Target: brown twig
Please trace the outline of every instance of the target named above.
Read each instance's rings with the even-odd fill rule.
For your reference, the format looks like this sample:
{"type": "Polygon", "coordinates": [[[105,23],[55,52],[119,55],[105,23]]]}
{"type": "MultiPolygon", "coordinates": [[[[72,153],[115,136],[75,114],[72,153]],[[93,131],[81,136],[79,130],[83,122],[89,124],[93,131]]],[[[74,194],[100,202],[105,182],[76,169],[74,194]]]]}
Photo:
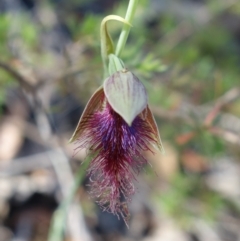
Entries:
{"type": "Polygon", "coordinates": [[[152,111],[154,115],[158,117],[169,121],[179,123],[183,123],[195,127],[203,128],[209,131],[213,135],[219,137],[228,142],[232,144],[240,146],[240,140],[239,136],[240,130],[240,119],[233,115],[221,112],[221,108],[237,99],[240,95],[240,88],[234,88],[226,93],[215,101],[213,103],[214,106],[212,107],[208,105],[200,106],[196,106],[189,103],[186,103],[178,109],[173,111],[165,110],[159,107],[155,106],[151,106],[152,111]],[[213,121],[217,114],[220,118],[219,122],[213,126],[213,121]],[[215,117],[209,116],[212,113],[215,117]]]}
{"type": "Polygon", "coordinates": [[[8,64],[0,60],[0,68],[2,69],[14,77],[16,81],[18,81],[21,87],[27,91],[33,93],[35,92],[35,86],[31,84],[20,74],[8,64]]]}
{"type": "MultiPolygon", "coordinates": [[[[210,104],[210,105],[214,105],[213,106],[211,110],[207,115],[204,121],[204,122],[206,126],[210,126],[216,117],[225,106],[233,102],[237,99],[240,98],[240,88],[238,87],[239,88],[234,87],[223,95],[210,104]]],[[[205,105],[203,106],[208,106],[209,104],[205,105]]]]}
{"type": "Polygon", "coordinates": [[[210,128],[209,129],[210,133],[221,138],[230,143],[234,145],[240,146],[240,139],[239,135],[236,134],[229,131],[214,127],[210,128]]]}
{"type": "MultiPolygon", "coordinates": [[[[38,93],[42,86],[34,85],[30,84],[26,78],[25,78],[16,70],[3,61],[0,61],[0,68],[10,74],[20,85],[23,89],[31,93],[34,98],[30,100],[30,104],[33,106],[37,122],[37,127],[41,137],[41,139],[44,143],[48,143],[51,148],[54,137],[51,128],[51,124],[47,112],[42,105],[42,100],[39,98],[38,93]]],[[[74,178],[69,163],[69,159],[64,152],[58,140],[58,144],[59,148],[52,152],[48,152],[48,158],[51,162],[54,169],[61,188],[62,193],[64,198],[68,198],[69,188],[74,184],[74,178]]],[[[86,228],[85,225],[81,208],[78,203],[78,209],[73,212],[75,216],[75,220],[78,224],[79,229],[77,230],[73,229],[69,215],[66,215],[68,225],[69,225],[68,229],[72,237],[78,237],[84,236],[86,240],[91,240],[91,237],[86,228]]],[[[71,204],[68,208],[71,212],[75,204],[71,204]]],[[[5,170],[5,173],[0,173],[0,175],[8,175],[9,170],[5,170]]],[[[19,171],[20,167],[18,166],[15,171],[19,171]]],[[[49,165],[46,161],[45,165],[48,166],[49,165]]]]}

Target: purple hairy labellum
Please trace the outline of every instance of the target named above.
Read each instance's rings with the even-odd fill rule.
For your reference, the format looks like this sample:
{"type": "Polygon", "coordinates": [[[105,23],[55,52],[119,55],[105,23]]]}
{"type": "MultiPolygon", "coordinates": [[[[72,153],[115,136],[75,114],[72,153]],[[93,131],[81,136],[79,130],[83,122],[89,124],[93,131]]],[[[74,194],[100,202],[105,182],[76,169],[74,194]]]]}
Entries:
{"type": "Polygon", "coordinates": [[[122,217],[126,223],[129,217],[127,204],[130,200],[135,191],[133,183],[138,173],[147,162],[142,153],[144,151],[152,150],[152,146],[161,150],[162,146],[157,126],[154,118],[147,104],[147,96],[146,91],[142,83],[130,72],[124,69],[115,73],[104,81],[103,87],[100,87],[93,95],[89,101],[81,117],[77,127],[70,141],[76,141],[77,145],[76,150],[87,148],[89,155],[93,155],[88,172],[91,184],[91,195],[97,199],[97,203],[105,210],[122,217]]]}

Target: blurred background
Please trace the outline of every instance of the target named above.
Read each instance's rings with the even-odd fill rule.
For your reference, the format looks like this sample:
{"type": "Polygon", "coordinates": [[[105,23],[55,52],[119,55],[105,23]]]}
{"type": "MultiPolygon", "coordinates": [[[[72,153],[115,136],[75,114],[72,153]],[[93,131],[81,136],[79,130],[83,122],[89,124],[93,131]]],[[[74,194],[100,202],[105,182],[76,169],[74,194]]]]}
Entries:
{"type": "MultiPolygon", "coordinates": [[[[140,0],[128,42],[122,56],[127,67],[141,79],[148,91],[150,106],[156,118],[165,150],[165,155],[145,153],[152,166],[146,166],[145,170],[140,174],[136,183],[136,192],[130,205],[131,217],[128,230],[122,220],[108,213],[101,211],[88,194],[87,177],[79,188],[76,198],[69,208],[65,237],[66,241],[233,241],[240,241],[240,59],[240,0],[140,0]]],[[[99,29],[102,18],[109,14],[125,15],[128,1],[100,0],[0,0],[0,241],[47,241],[50,222],[54,211],[68,192],[85,154],[84,151],[72,156],[77,145],[67,143],[90,96],[102,82],[103,73],[100,52],[99,29]]],[[[108,26],[116,43],[122,26],[116,22],[110,22],[108,26]]]]}

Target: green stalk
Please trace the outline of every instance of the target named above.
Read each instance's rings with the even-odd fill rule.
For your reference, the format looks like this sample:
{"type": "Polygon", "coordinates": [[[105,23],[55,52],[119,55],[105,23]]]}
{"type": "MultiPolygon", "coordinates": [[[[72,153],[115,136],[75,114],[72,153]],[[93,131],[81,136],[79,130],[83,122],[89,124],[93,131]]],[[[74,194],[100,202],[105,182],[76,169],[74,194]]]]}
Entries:
{"type": "Polygon", "coordinates": [[[123,18],[119,16],[115,15],[109,15],[102,20],[100,30],[101,48],[101,53],[104,69],[104,77],[105,79],[108,75],[107,66],[108,60],[108,56],[114,54],[114,47],[110,34],[108,33],[107,26],[107,22],[111,20],[115,20],[123,23],[130,26],[131,28],[131,24],[129,23],[123,18]]]}
{"type": "Polygon", "coordinates": [[[68,209],[72,202],[77,191],[85,176],[86,170],[89,164],[89,160],[85,160],[81,166],[80,165],[79,171],[76,176],[75,181],[70,191],[68,196],[64,199],[58,208],[55,212],[53,216],[52,222],[50,228],[48,239],[48,241],[59,241],[63,240],[63,236],[64,232],[66,226],[67,214],[68,209]]]}
{"type": "MultiPolygon", "coordinates": [[[[118,41],[115,53],[115,55],[119,57],[121,53],[125,46],[130,30],[131,26],[124,24],[118,41]]],[[[138,0],[130,0],[129,3],[125,18],[126,21],[131,24],[134,16],[135,14],[136,9],[138,2],[138,0]]]]}

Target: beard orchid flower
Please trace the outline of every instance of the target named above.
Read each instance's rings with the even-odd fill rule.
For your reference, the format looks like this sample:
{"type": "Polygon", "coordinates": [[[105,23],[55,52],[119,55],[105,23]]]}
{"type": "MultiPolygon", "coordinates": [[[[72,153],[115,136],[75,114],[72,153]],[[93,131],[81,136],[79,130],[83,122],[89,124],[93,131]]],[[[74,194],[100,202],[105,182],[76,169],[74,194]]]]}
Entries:
{"type": "Polygon", "coordinates": [[[144,86],[135,75],[126,69],[123,69],[116,72],[105,80],[103,86],[98,89],[93,95],[87,104],[76,129],[70,141],[76,141],[77,145],[76,150],[83,149],[87,149],[92,158],[88,171],[91,189],[90,193],[92,197],[96,198],[101,208],[123,218],[127,222],[129,215],[127,205],[135,191],[133,182],[136,178],[136,176],[147,161],[142,153],[145,151],[152,151],[152,146],[161,150],[162,146],[157,126],[152,113],[148,106],[147,94],[144,86]]]}

